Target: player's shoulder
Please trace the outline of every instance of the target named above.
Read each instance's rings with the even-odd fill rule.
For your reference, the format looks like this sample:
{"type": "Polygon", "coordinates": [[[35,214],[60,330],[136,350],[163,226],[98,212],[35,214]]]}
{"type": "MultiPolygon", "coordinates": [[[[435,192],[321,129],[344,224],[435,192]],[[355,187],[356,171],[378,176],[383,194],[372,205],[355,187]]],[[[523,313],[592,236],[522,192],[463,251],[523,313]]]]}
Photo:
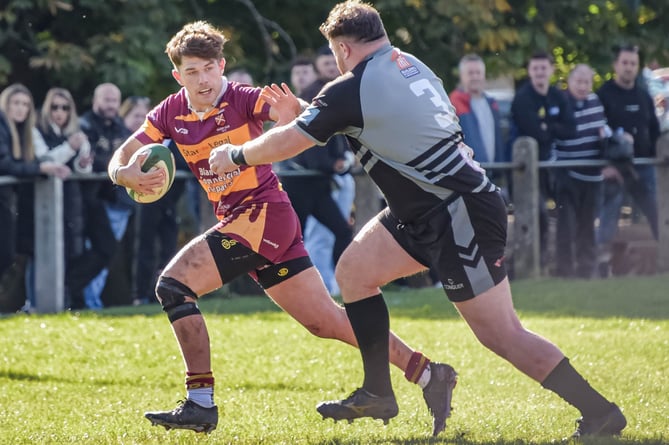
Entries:
{"type": "Polygon", "coordinates": [[[161,114],[173,112],[172,113],[177,112],[177,114],[181,113],[184,109],[188,109],[188,100],[185,88],[181,88],[180,90],[176,92],[169,95],[158,104],[155,108],[161,114]]]}
{"type": "Polygon", "coordinates": [[[222,101],[230,101],[236,99],[243,99],[249,97],[258,97],[261,91],[261,88],[246,84],[241,83],[234,81],[228,81],[225,88],[226,88],[221,98],[222,101]]]}

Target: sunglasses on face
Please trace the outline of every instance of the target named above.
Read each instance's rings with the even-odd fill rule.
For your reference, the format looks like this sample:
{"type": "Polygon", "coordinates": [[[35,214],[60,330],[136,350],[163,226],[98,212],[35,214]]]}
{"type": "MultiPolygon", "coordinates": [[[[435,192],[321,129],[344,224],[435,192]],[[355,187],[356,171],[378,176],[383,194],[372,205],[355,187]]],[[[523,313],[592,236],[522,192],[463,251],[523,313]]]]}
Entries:
{"type": "Polygon", "coordinates": [[[70,109],[70,105],[66,104],[52,104],[50,108],[51,108],[51,111],[56,111],[60,109],[64,111],[69,111],[70,109]]]}

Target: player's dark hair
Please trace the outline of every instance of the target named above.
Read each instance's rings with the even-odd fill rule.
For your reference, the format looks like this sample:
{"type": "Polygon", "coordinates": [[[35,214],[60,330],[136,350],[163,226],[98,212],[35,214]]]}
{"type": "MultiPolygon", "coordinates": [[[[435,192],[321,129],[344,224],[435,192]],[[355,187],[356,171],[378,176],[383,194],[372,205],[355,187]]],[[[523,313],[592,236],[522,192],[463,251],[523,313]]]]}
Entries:
{"type": "Polygon", "coordinates": [[[331,10],[327,19],[319,28],[321,32],[328,40],[341,36],[354,38],[356,41],[367,42],[374,41],[387,36],[379,13],[372,5],[356,0],[350,0],[338,4],[331,10]]]}
{"type": "Polygon", "coordinates": [[[183,57],[195,57],[203,59],[214,59],[219,60],[223,58],[223,48],[227,40],[221,31],[205,21],[197,21],[185,25],[168,43],[165,51],[175,67],[180,67],[183,57]]]}

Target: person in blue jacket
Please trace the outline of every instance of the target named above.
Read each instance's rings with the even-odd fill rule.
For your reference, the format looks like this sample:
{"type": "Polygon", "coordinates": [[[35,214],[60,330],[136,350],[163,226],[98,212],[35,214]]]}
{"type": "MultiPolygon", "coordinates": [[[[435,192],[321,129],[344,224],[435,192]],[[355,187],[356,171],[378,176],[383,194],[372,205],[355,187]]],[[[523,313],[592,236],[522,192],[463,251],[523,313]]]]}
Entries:
{"type": "MultiPolygon", "coordinates": [[[[503,137],[501,129],[501,117],[498,103],[495,99],[484,92],[486,82],[485,71],[486,67],[482,58],[475,54],[468,54],[461,59],[458,66],[460,82],[458,88],[450,93],[450,99],[456,111],[464,137],[465,143],[474,150],[474,159],[480,163],[505,162],[505,154],[503,137]]],[[[489,170],[488,175],[494,174],[495,170],[489,170]]]]}

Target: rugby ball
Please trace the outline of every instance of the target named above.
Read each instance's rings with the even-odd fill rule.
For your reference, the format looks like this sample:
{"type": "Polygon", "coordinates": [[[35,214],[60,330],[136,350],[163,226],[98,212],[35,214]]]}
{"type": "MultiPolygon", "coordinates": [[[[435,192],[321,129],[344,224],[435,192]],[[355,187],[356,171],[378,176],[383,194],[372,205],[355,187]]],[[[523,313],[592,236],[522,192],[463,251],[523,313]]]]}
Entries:
{"type": "Polygon", "coordinates": [[[142,172],[146,172],[153,169],[159,169],[165,171],[166,180],[162,187],[153,191],[156,193],[148,194],[141,193],[126,187],[127,192],[132,199],[139,203],[152,203],[163,197],[168,191],[172,185],[175,177],[175,161],[172,152],[165,146],[161,144],[155,143],[144,146],[135,152],[131,158],[130,163],[134,162],[140,154],[148,153],[141,167],[142,172]]]}

